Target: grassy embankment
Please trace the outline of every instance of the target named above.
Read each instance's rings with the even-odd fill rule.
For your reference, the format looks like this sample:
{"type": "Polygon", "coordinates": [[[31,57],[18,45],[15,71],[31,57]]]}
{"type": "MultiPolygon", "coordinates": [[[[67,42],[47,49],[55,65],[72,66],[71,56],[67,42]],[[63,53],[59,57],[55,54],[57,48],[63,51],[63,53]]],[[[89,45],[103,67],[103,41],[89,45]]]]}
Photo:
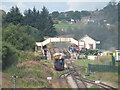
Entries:
{"type": "MultiPolygon", "coordinates": [[[[96,73],[91,73],[90,76],[86,77],[87,78],[93,80],[99,80],[108,84],[115,87],[118,87],[118,82],[117,84],[118,80],[118,72],[94,72],[96,73]]],[[[111,56],[104,56],[99,58],[99,62],[96,63],[94,60],[84,59],[80,59],[76,61],[75,60],[75,65],[78,66],[82,67],[81,68],[77,70],[79,71],[81,71],[79,72],[83,74],[83,75],[87,74],[88,63],[94,64],[98,65],[96,64],[103,65],[105,60],[111,61],[111,56]]]]}
{"type": "Polygon", "coordinates": [[[5,88],[12,88],[13,86],[13,80],[11,76],[14,74],[15,74],[19,77],[16,80],[16,87],[19,88],[43,88],[47,87],[47,88],[51,87],[47,80],[47,77],[52,76],[53,76],[53,74],[52,69],[51,71],[52,65],[48,63],[50,63],[51,62],[46,60],[40,59],[40,57],[37,53],[31,52],[22,52],[22,53],[19,59],[18,64],[10,67],[3,72],[2,83],[3,81],[2,87],[5,88]]]}

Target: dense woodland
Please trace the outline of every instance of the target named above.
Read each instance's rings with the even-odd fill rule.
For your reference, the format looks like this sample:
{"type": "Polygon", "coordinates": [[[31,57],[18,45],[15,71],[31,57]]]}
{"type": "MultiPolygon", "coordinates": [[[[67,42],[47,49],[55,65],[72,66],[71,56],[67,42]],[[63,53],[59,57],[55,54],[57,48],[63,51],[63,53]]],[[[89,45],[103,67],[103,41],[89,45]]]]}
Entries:
{"type": "Polygon", "coordinates": [[[103,49],[117,48],[117,42],[118,35],[117,37],[118,28],[117,30],[118,20],[117,13],[118,9],[117,7],[119,4],[111,2],[107,5],[107,6],[100,10],[96,10],[94,14],[88,11],[73,11],[61,12],[55,11],[51,13],[50,14],[46,7],[43,7],[41,11],[37,10],[36,10],[35,6],[33,9],[29,9],[24,11],[24,14],[22,14],[17,6],[13,6],[7,14],[5,11],[1,10],[0,13],[2,16],[2,48],[3,70],[7,67],[14,63],[18,60],[20,54],[18,53],[22,51],[30,50],[34,51],[35,43],[37,41],[43,41],[45,36],[52,37],[64,34],[70,34],[72,33],[76,39],[78,39],[84,35],[87,34],[97,39],[98,40],[102,41],[102,45],[101,43],[103,49]],[[96,21],[94,22],[96,23],[91,22],[85,25],[85,27],[80,29],[76,27],[73,30],[71,26],[67,32],[61,31],[54,27],[54,24],[59,24],[52,21],[55,21],[53,20],[69,22],[72,18],[73,19],[76,21],[80,21],[83,17],[87,17],[85,16],[89,16],[96,21]],[[112,25],[110,27],[106,27],[107,22],[108,23],[112,25]],[[105,20],[107,20],[106,22],[102,22],[105,20]]]}

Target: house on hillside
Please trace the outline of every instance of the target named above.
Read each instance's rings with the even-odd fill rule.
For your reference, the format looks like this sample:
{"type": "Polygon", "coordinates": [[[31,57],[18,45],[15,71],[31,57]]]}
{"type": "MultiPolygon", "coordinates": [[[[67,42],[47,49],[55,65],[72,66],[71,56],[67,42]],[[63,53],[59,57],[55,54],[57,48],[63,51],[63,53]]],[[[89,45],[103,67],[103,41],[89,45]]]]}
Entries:
{"type": "Polygon", "coordinates": [[[71,18],[70,22],[68,23],[71,24],[75,23],[75,20],[71,18]]]}
{"type": "Polygon", "coordinates": [[[90,23],[90,22],[94,23],[95,22],[92,18],[91,16],[85,16],[87,17],[82,17],[81,19],[81,23],[86,24],[90,23]]]}
{"type": "Polygon", "coordinates": [[[85,16],[87,17],[82,17],[81,19],[81,23],[86,24],[89,22],[90,18],[90,16],[85,16]]]}
{"type": "Polygon", "coordinates": [[[97,44],[100,44],[100,41],[97,41],[90,37],[91,36],[86,35],[85,36],[81,38],[78,42],[79,49],[81,50],[82,48],[93,49],[97,49],[97,46],[96,48],[97,44]]]}

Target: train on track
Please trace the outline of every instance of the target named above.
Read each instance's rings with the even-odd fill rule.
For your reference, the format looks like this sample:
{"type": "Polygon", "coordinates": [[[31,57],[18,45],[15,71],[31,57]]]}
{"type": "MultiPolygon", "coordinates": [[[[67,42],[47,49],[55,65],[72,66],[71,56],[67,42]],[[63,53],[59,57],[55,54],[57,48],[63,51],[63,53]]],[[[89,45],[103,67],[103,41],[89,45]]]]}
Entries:
{"type": "Polygon", "coordinates": [[[54,66],[55,70],[60,71],[64,70],[64,64],[65,54],[61,53],[55,53],[54,55],[53,53],[54,62],[54,66]]]}

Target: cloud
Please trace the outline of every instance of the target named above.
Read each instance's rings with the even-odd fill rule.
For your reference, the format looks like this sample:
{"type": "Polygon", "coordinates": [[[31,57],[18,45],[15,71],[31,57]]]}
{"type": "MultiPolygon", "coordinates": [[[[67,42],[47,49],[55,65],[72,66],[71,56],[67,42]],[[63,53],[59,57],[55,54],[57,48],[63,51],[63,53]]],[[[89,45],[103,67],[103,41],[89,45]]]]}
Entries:
{"type": "Polygon", "coordinates": [[[78,2],[74,2],[74,0],[69,0],[67,3],[68,7],[68,11],[73,10],[79,9],[77,8],[80,6],[78,2]]]}
{"type": "Polygon", "coordinates": [[[21,2],[16,2],[16,4],[19,8],[23,7],[22,8],[26,6],[21,2]]]}
{"type": "Polygon", "coordinates": [[[0,5],[0,9],[4,10],[5,12],[9,12],[12,6],[17,6],[23,15],[24,10],[28,8],[24,3],[25,2],[21,2],[19,1],[17,2],[4,2],[0,5]]]}
{"type": "Polygon", "coordinates": [[[74,10],[72,11],[79,10],[81,11],[82,10],[93,10],[100,9],[106,6],[108,2],[113,1],[119,1],[117,0],[96,0],[98,1],[94,0],[68,0],[67,4],[68,6],[68,7],[67,11],[74,10]]]}
{"type": "MultiPolygon", "coordinates": [[[[1,1],[3,4],[4,5],[0,5],[0,8],[6,11],[7,12],[9,11],[11,7],[16,5],[17,6],[18,6],[21,12],[22,13],[23,13],[25,9],[31,8],[32,9],[34,4],[35,7],[37,7],[37,9],[40,9],[41,5],[44,6],[41,4],[45,3],[46,6],[49,7],[49,11],[51,8],[51,11],[56,10],[62,11],[75,10],[81,10],[79,11],[84,10],[94,10],[96,7],[96,9],[99,8],[97,9],[104,7],[103,4],[99,4],[96,5],[95,3],[91,5],[90,4],[90,2],[97,2],[99,3],[100,1],[103,2],[107,2],[105,1],[109,2],[111,0],[34,0],[35,1],[31,0],[1,0],[1,1]],[[59,3],[59,2],[63,3],[62,5],[60,4],[58,5],[57,3],[57,6],[53,4],[49,3],[52,2],[59,3]],[[89,4],[87,4],[85,3],[89,3],[89,4]],[[47,1],[47,5],[46,3],[47,1]]],[[[115,0],[117,1],[119,0],[115,0]]]]}
{"type": "MultiPolygon", "coordinates": [[[[15,2],[15,5],[21,10],[19,11],[24,11],[27,7],[24,3],[23,5],[23,2],[15,2]]],[[[23,13],[24,12],[22,12],[22,13],[23,13]]]]}
{"type": "Polygon", "coordinates": [[[1,4],[0,7],[0,9],[6,11],[7,13],[10,9],[10,6],[5,5],[1,4]]]}
{"type": "MultiPolygon", "coordinates": [[[[108,2],[112,0],[33,0],[35,1],[31,0],[18,0],[20,1],[16,0],[1,0],[1,2],[70,2],[68,1],[73,2],[108,2]]],[[[118,2],[120,0],[115,0],[118,2]]]]}

